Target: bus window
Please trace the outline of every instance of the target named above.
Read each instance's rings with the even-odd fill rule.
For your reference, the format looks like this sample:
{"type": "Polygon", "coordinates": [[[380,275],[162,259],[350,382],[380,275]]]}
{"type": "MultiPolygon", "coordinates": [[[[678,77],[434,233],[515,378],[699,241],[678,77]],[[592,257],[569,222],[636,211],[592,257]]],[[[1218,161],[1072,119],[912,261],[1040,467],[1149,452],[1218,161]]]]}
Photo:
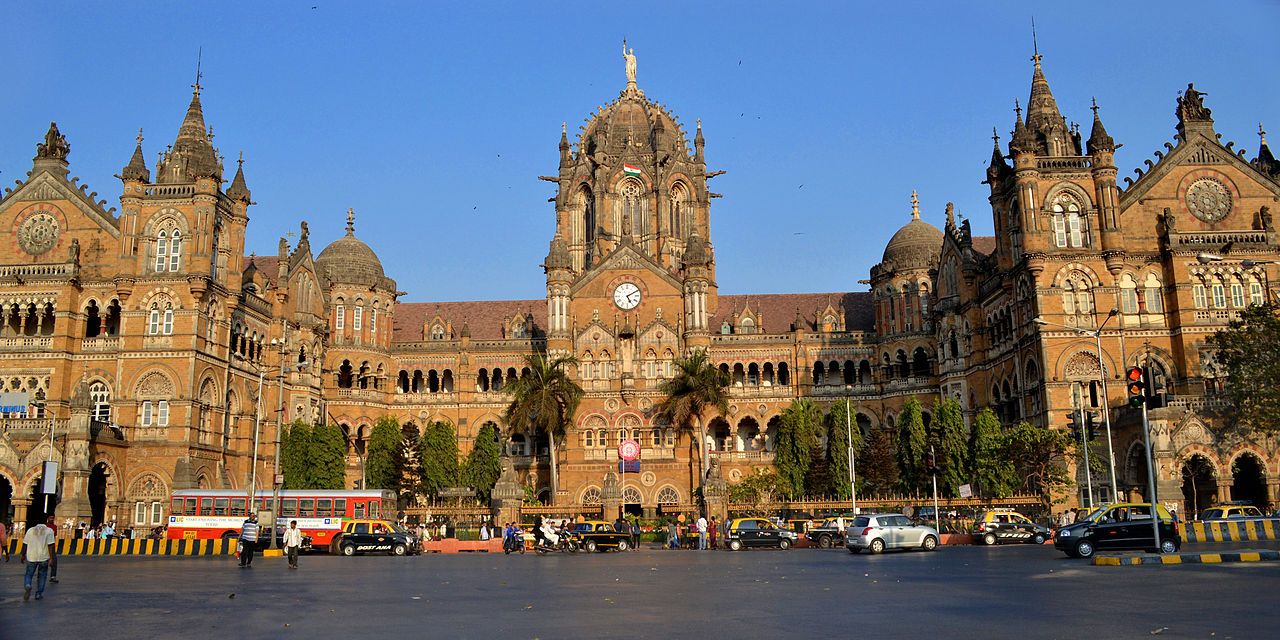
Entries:
{"type": "Polygon", "coordinates": [[[346,499],[334,499],[334,509],[336,517],[346,517],[348,516],[346,504],[346,499]]]}
{"type": "Polygon", "coordinates": [[[213,500],[214,499],[206,497],[200,499],[199,511],[198,515],[203,516],[208,516],[212,514],[213,500]]]}
{"type": "Polygon", "coordinates": [[[259,510],[265,510],[270,511],[274,509],[273,503],[273,499],[269,497],[265,498],[259,498],[259,510]]]}
{"type": "Polygon", "coordinates": [[[229,499],[227,498],[215,498],[214,500],[213,515],[218,516],[224,516],[228,515],[229,499]]]}
{"type": "Polygon", "coordinates": [[[354,518],[365,518],[365,503],[362,501],[353,501],[353,508],[354,518]]]}
{"type": "Polygon", "coordinates": [[[329,517],[333,516],[333,499],[317,499],[316,504],[316,517],[329,517]]]}
{"type": "Polygon", "coordinates": [[[179,497],[172,498],[171,506],[170,510],[172,515],[183,515],[183,505],[184,503],[183,498],[179,497]]]}
{"type": "Polygon", "coordinates": [[[297,498],[286,498],[281,500],[281,517],[295,517],[297,514],[297,498]]]}
{"type": "Polygon", "coordinates": [[[246,514],[245,507],[247,499],[245,498],[231,498],[231,511],[230,515],[235,516],[245,516],[246,514]]]}
{"type": "Polygon", "coordinates": [[[380,518],[380,502],[371,500],[368,507],[369,515],[370,518],[380,518]]]}
{"type": "Polygon", "coordinates": [[[309,498],[299,499],[299,517],[315,517],[315,499],[309,498]]]}
{"type": "Polygon", "coordinates": [[[185,506],[180,515],[191,516],[197,515],[197,498],[189,497],[185,499],[185,506]]]}

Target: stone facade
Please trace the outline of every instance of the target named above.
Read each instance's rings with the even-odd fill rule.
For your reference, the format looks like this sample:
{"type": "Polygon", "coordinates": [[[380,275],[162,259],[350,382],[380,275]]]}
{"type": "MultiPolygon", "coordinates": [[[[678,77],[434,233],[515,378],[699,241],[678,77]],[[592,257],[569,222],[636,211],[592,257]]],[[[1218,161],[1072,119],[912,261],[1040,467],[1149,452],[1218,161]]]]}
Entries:
{"type": "MultiPolygon", "coordinates": [[[[355,212],[347,212],[347,233],[313,258],[306,224],[270,258],[243,255],[251,196],[241,168],[224,191],[223,163],[205,126],[198,84],[176,140],[150,172],[139,143],[123,171],[119,213],[68,175],[69,144],[52,124],[28,174],[0,200],[0,225],[11,247],[0,260],[0,391],[28,391],[36,401],[27,415],[0,418],[0,503],[21,523],[41,513],[30,497],[44,458],[64,461],[61,516],[162,524],[168,491],[188,487],[248,487],[256,423],[261,444],[255,482],[269,488],[277,425],[282,421],[328,419],[342,426],[351,445],[349,478],[358,481],[364,443],[375,420],[389,413],[418,428],[436,419],[456,424],[464,455],[483,423],[499,425],[510,458],[502,476],[504,505],[516,499],[521,484],[552,500],[546,436],[501,423],[506,384],[523,370],[523,357],[537,351],[576,356],[575,377],[588,393],[559,453],[558,505],[625,504],[648,513],[690,505],[702,474],[695,436],[656,421],[653,410],[675,357],[703,347],[732,380],[729,414],[708,417],[709,446],[724,483],[771,464],[779,414],[795,398],[855,403],[859,429],[892,427],[904,401],[917,396],[927,408],[942,395],[958,398],[969,415],[991,405],[1006,419],[1060,428],[1079,397],[1086,409],[1111,406],[1118,490],[1140,493],[1147,485],[1140,430],[1125,404],[1120,374],[1126,366],[1144,366],[1161,385],[1151,412],[1161,500],[1182,502],[1186,469],[1197,501],[1232,498],[1233,470],[1244,476],[1233,497],[1276,500],[1280,468],[1276,441],[1219,441],[1210,410],[1222,383],[1203,342],[1248,304],[1271,296],[1280,244],[1269,210],[1280,202],[1280,168],[1263,140],[1255,160],[1220,140],[1201,95],[1190,86],[1177,101],[1177,135],[1134,180],[1118,185],[1115,147],[1096,110],[1088,140],[1060,114],[1037,55],[1026,115],[1019,110],[1007,152],[997,140],[987,175],[996,236],[976,238],[948,204],[942,230],[925,222],[913,196],[910,219],[890,240],[865,292],[723,295],[718,290],[710,211],[713,198],[700,122],[690,133],[666,107],[648,98],[632,78],[614,101],[596,111],[573,141],[562,129],[554,205],[555,227],[544,266],[547,290],[540,300],[405,303],[372,249],[355,236],[355,212]],[[623,436],[641,443],[641,473],[618,476],[616,447],[623,436]],[[1226,252],[1222,261],[1197,260],[1197,253],[1226,252]],[[1101,328],[1101,364],[1093,333],[1101,328]]],[[[1093,477],[1096,500],[1110,497],[1106,473],[1093,477]]]]}

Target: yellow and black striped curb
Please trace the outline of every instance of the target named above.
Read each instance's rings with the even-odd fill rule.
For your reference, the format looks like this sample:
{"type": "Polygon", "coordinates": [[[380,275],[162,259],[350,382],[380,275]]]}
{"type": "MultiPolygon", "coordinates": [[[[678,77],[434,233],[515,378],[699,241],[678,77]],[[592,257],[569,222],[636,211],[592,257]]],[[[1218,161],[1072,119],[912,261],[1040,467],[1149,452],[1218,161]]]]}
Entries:
{"type": "MultiPolygon", "coordinates": [[[[92,539],[58,539],[56,549],[58,555],[137,555],[160,556],[224,556],[233,555],[236,551],[238,540],[166,540],[92,539]]],[[[24,547],[20,540],[10,540],[10,553],[16,555],[22,552],[24,547]]]]}
{"type": "Polygon", "coordinates": [[[1186,523],[1185,530],[1185,543],[1210,542],[1268,541],[1280,539],[1280,519],[1257,519],[1251,520],[1217,521],[1203,522],[1198,521],[1186,523]]]}
{"type": "Polygon", "coordinates": [[[1255,550],[1251,551],[1236,551],[1212,553],[1200,552],[1165,554],[1141,554],[1114,556],[1098,555],[1093,558],[1093,565],[1098,566],[1176,565],[1185,564],[1209,564],[1247,562],[1280,561],[1280,551],[1266,550],[1255,550]]]}

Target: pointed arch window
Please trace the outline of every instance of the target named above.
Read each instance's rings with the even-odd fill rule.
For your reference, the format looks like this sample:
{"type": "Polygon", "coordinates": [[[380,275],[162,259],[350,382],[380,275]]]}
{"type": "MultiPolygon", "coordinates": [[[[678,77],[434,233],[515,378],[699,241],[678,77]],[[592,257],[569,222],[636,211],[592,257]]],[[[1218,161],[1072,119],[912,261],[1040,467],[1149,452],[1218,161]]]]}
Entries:
{"type": "Polygon", "coordinates": [[[1136,283],[1131,275],[1126,274],[1121,278],[1120,289],[1121,311],[1126,314],[1137,314],[1139,309],[1136,283]]]}
{"type": "Polygon", "coordinates": [[[1052,208],[1052,219],[1056,246],[1062,248],[1080,248],[1089,246],[1089,237],[1087,225],[1087,220],[1082,213],[1081,207],[1074,197],[1067,194],[1061,194],[1056,198],[1052,208]]]}
{"type": "Polygon", "coordinates": [[[430,332],[430,336],[431,340],[445,340],[445,332],[443,326],[437,324],[432,326],[430,332]]]}
{"type": "Polygon", "coordinates": [[[1263,305],[1265,302],[1262,284],[1254,277],[1250,277],[1249,288],[1249,292],[1250,304],[1255,305],[1263,305]]]}
{"type": "Polygon", "coordinates": [[[670,225],[670,233],[680,238],[685,238],[690,234],[689,229],[692,222],[690,218],[692,213],[688,201],[688,193],[683,183],[677,182],[672,186],[670,197],[670,210],[671,214],[670,225]]]}
{"type": "MultiPolygon", "coordinates": [[[[182,243],[181,232],[175,228],[171,233],[169,255],[169,271],[175,272],[179,270],[181,261],[181,253],[182,243]]],[[[216,255],[214,259],[216,262],[216,255]]]]}
{"type": "Polygon", "coordinates": [[[1221,309],[1226,308],[1226,296],[1224,283],[1219,279],[1214,279],[1211,289],[1213,298],[1213,304],[1215,308],[1221,309]]]}
{"type": "Polygon", "coordinates": [[[345,306],[342,304],[337,304],[335,312],[335,329],[340,332],[344,330],[345,324],[345,306]]]}
{"type": "Polygon", "coordinates": [[[1231,305],[1235,308],[1245,308],[1245,290],[1243,285],[1240,281],[1233,280],[1230,285],[1231,299],[1231,305]]]}
{"type": "Polygon", "coordinates": [[[153,303],[150,309],[148,321],[147,332],[148,335],[157,335],[160,330],[160,324],[161,314],[158,303],[153,303]]]}
{"type": "Polygon", "coordinates": [[[354,309],[352,325],[354,331],[358,332],[362,330],[363,314],[364,309],[362,305],[357,305],[354,309]]]}
{"type": "Polygon", "coordinates": [[[110,422],[111,418],[111,398],[110,391],[104,382],[98,381],[90,385],[89,390],[90,399],[92,404],[92,420],[100,422],[110,422]]]}
{"type": "Polygon", "coordinates": [[[632,178],[623,182],[620,189],[621,203],[621,209],[619,217],[619,231],[621,235],[629,235],[628,231],[632,234],[642,237],[648,233],[648,223],[642,196],[643,191],[640,183],[632,178]],[[627,229],[627,224],[623,221],[629,221],[631,229],[627,229]]]}
{"type": "Polygon", "coordinates": [[[1163,314],[1164,310],[1163,304],[1162,287],[1159,279],[1153,274],[1148,274],[1143,284],[1144,288],[1144,301],[1147,312],[1151,314],[1163,314]]]}
{"type": "Polygon", "coordinates": [[[1195,307],[1202,309],[1207,307],[1207,298],[1205,285],[1201,282],[1198,282],[1193,285],[1193,298],[1195,307]]]}
{"type": "Polygon", "coordinates": [[[174,312],[171,303],[167,303],[163,315],[162,335],[171,335],[173,332],[173,326],[174,312]]]}
{"type": "Polygon", "coordinates": [[[158,234],[156,240],[155,271],[160,272],[165,272],[168,264],[168,251],[169,245],[167,232],[162,230],[158,234]]]}

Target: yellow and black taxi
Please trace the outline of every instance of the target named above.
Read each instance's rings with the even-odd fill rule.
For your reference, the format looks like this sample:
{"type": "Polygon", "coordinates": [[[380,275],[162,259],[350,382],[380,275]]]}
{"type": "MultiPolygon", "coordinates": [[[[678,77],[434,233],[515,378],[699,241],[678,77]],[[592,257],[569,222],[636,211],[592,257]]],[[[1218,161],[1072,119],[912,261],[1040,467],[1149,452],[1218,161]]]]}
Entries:
{"type": "Polygon", "coordinates": [[[1203,510],[1200,520],[1207,521],[1240,520],[1244,519],[1263,518],[1264,514],[1256,507],[1248,503],[1226,503],[1203,510]]]}
{"type": "MultiPolygon", "coordinates": [[[[1152,519],[1151,503],[1124,503],[1100,507],[1073,524],[1059,529],[1054,538],[1054,547],[1072,558],[1090,558],[1098,551],[1123,550],[1157,550],[1152,519]]],[[[1180,526],[1176,518],[1162,505],[1157,505],[1160,543],[1158,550],[1163,553],[1174,553],[1180,548],[1182,540],[1180,526]]]]}
{"type": "Polygon", "coordinates": [[[631,548],[631,534],[617,531],[612,523],[594,520],[590,520],[573,524],[569,533],[578,539],[580,548],[590,552],[611,550],[626,551],[631,548]]]}
{"type": "Polygon", "coordinates": [[[1017,511],[1010,509],[991,509],[980,514],[976,520],[972,532],[975,540],[987,545],[1011,542],[1042,544],[1051,538],[1052,531],[1047,527],[1037,524],[1017,511]]]}
{"type": "Polygon", "coordinates": [[[363,553],[381,553],[400,556],[422,553],[421,541],[412,533],[397,523],[385,520],[369,519],[345,519],[342,530],[335,538],[334,546],[341,555],[350,556],[363,553]]]}
{"type": "Polygon", "coordinates": [[[726,531],[726,544],[730,550],[737,551],[747,547],[776,547],[782,549],[788,549],[796,543],[798,536],[794,531],[778,527],[770,520],[763,518],[737,518],[730,521],[726,531]]]}

